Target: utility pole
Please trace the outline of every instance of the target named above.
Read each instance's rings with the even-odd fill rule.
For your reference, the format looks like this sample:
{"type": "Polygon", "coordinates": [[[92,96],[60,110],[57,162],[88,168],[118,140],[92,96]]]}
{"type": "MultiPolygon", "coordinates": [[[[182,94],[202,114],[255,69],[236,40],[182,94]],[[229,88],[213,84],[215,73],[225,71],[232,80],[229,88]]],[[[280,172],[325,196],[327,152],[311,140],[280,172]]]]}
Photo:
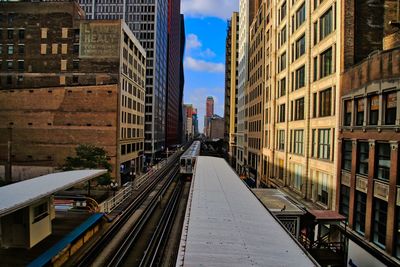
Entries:
{"type": "Polygon", "coordinates": [[[7,162],[5,170],[5,179],[6,183],[11,183],[12,181],[12,128],[10,125],[8,128],[8,145],[7,158],[7,162]]]}

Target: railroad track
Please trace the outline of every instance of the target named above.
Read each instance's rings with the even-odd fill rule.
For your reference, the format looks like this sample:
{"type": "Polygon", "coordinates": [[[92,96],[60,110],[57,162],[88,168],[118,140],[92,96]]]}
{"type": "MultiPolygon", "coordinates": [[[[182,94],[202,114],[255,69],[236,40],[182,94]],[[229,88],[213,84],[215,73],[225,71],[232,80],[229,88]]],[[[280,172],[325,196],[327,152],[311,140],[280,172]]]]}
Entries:
{"type": "Polygon", "coordinates": [[[171,197],[158,225],[155,232],[152,237],[146,249],[139,266],[151,266],[160,265],[165,247],[176,215],[178,209],[179,201],[181,197],[183,189],[183,182],[180,180],[178,185],[176,186],[172,196],[171,197]]]}
{"type": "MultiPolygon", "coordinates": [[[[174,177],[167,181],[161,190],[159,190],[156,196],[152,198],[151,202],[148,207],[138,221],[124,240],[121,245],[107,265],[110,267],[126,265],[126,260],[131,254],[133,250],[136,254],[139,251],[143,251],[141,260],[138,266],[152,266],[163,250],[163,246],[168,236],[169,230],[174,220],[174,216],[179,199],[182,187],[182,183],[180,180],[176,181],[177,175],[180,168],[176,168],[174,177]],[[158,222],[155,230],[146,246],[144,248],[141,244],[137,245],[138,238],[141,236],[146,229],[148,223],[154,215],[154,211],[160,204],[160,196],[164,195],[171,185],[175,187],[158,222]],[[176,184],[172,185],[175,180],[176,184]]],[[[129,266],[135,266],[135,263],[130,262],[129,266]]]]}
{"type": "MultiPolygon", "coordinates": [[[[177,173],[179,169],[179,154],[170,159],[170,163],[163,167],[160,171],[156,173],[156,177],[147,184],[143,186],[144,188],[136,198],[129,205],[113,225],[109,228],[107,232],[103,234],[97,242],[80,258],[78,263],[74,266],[86,267],[91,266],[103,250],[110,242],[120,230],[124,226],[139,207],[145,202],[148,197],[155,189],[160,182],[166,177],[170,178],[164,184],[162,188],[158,191],[157,195],[165,192],[166,184],[169,185],[177,173]]],[[[158,197],[153,199],[157,200],[158,197]]]]}

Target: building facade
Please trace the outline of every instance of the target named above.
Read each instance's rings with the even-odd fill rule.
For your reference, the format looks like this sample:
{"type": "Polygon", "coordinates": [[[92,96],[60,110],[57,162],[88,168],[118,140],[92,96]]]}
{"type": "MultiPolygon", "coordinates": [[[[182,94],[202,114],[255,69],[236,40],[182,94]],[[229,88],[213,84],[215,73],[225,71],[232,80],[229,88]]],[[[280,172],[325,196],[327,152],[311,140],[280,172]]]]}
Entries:
{"type": "Polygon", "coordinates": [[[179,136],[179,116],[180,108],[179,104],[181,103],[180,96],[181,98],[180,85],[180,65],[182,64],[181,51],[180,44],[181,46],[181,29],[180,6],[180,0],[169,0],[168,5],[168,43],[169,41],[168,50],[168,66],[167,99],[166,122],[166,147],[176,145],[180,143],[179,136]]]}
{"type": "Polygon", "coordinates": [[[238,12],[233,12],[230,22],[228,20],[228,26],[226,44],[226,58],[225,81],[225,97],[224,116],[225,120],[224,137],[227,149],[228,157],[231,161],[231,165],[236,168],[236,161],[235,161],[237,137],[236,138],[237,128],[237,116],[238,110],[237,106],[238,84],[238,78],[236,74],[238,66],[238,52],[239,16],[238,12]]]}
{"type": "Polygon", "coordinates": [[[160,155],[161,151],[165,148],[166,110],[167,97],[168,55],[168,0],[152,0],[140,1],[130,0],[117,2],[113,1],[81,0],[79,3],[85,11],[87,19],[123,19],[127,24],[146,51],[147,56],[146,71],[145,122],[145,147],[146,161],[150,162],[160,155]]]}
{"type": "Polygon", "coordinates": [[[374,261],[374,266],[400,266],[400,236],[398,230],[400,226],[399,154],[400,96],[400,67],[397,59],[400,57],[400,39],[398,33],[398,28],[388,22],[396,20],[397,1],[383,1],[375,5],[364,5],[358,2],[345,1],[344,25],[347,30],[342,33],[347,42],[343,49],[341,61],[344,70],[341,76],[340,98],[339,135],[337,170],[337,210],[346,217],[346,234],[349,244],[348,259],[360,266],[374,261]],[[367,24],[361,19],[363,16],[371,22],[367,24]],[[350,20],[349,16],[354,16],[355,20],[350,20]]]}
{"type": "Polygon", "coordinates": [[[208,96],[206,100],[206,114],[204,120],[204,131],[206,136],[209,137],[210,135],[210,130],[209,126],[210,122],[211,119],[214,114],[214,100],[212,96],[208,96]]]}
{"type": "MultiPolygon", "coordinates": [[[[12,153],[14,165],[24,171],[24,166],[51,167],[59,167],[63,165],[66,156],[73,156],[76,145],[88,143],[103,147],[108,151],[113,167],[113,176],[117,179],[127,177],[129,172],[140,172],[143,160],[144,138],[144,116],[146,53],[123,20],[97,21],[84,21],[84,11],[74,2],[35,2],[33,3],[2,3],[2,33],[7,29],[7,35],[2,34],[0,46],[6,53],[1,54],[0,62],[10,67],[1,69],[2,84],[1,105],[2,121],[1,160],[7,158],[7,139],[13,138],[12,153]],[[14,98],[25,102],[23,106],[12,103],[14,98]],[[13,47],[25,47],[16,51],[13,47]],[[104,37],[108,42],[104,44],[104,37]],[[13,68],[19,66],[18,71],[13,68]]],[[[21,174],[20,178],[30,178],[28,174],[21,174]]]]}

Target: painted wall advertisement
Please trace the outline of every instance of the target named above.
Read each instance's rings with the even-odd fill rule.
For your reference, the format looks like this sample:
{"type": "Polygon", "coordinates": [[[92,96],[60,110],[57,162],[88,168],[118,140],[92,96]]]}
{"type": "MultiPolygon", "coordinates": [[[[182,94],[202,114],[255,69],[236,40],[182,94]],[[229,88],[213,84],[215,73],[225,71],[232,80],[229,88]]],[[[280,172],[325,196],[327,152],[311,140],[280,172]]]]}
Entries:
{"type": "Polygon", "coordinates": [[[119,58],[119,51],[120,33],[121,29],[119,23],[101,22],[83,22],[80,26],[80,49],[79,53],[81,58],[119,58]]]}

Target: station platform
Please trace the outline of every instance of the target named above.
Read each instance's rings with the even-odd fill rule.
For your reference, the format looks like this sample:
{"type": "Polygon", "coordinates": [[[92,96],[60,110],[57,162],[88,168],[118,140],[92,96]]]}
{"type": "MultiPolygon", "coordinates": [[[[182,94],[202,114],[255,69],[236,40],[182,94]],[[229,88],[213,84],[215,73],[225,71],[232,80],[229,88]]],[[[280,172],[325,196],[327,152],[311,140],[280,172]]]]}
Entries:
{"type": "Polygon", "coordinates": [[[38,257],[47,251],[51,248],[91,216],[94,215],[88,212],[70,211],[65,212],[57,212],[55,218],[52,223],[52,234],[39,243],[31,249],[17,248],[10,248],[8,249],[0,248],[0,265],[1,267],[5,266],[9,267],[22,266],[26,266],[38,257]]]}
{"type": "Polygon", "coordinates": [[[320,265],[312,257],[266,207],[260,202],[252,191],[243,183],[235,172],[224,159],[200,156],[197,161],[189,195],[176,265],[177,267],[186,266],[260,266],[267,267],[286,266],[311,267],[320,265]]]}

